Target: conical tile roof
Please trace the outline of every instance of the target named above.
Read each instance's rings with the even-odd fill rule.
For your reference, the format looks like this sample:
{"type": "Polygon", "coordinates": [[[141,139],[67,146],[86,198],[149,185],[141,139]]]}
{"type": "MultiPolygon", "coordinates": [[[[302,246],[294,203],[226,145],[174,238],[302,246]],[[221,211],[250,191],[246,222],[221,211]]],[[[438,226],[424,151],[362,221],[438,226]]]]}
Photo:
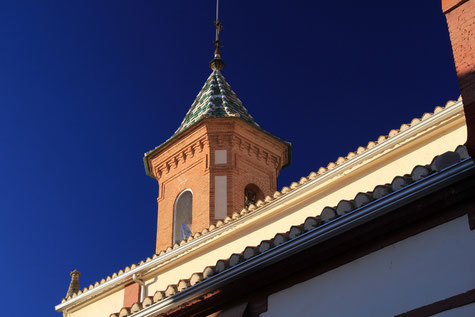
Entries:
{"type": "Polygon", "coordinates": [[[274,138],[279,140],[287,145],[289,149],[288,153],[289,157],[288,162],[284,167],[290,164],[291,144],[279,138],[264,130],[256,123],[254,119],[249,113],[221,73],[219,69],[213,68],[213,71],[198,94],[181,124],[174,134],[165,142],[151,150],[145,153],[143,159],[145,168],[147,175],[151,176],[148,158],[155,152],[162,148],[186,130],[196,124],[203,119],[208,118],[238,118],[255,127],[266,134],[274,138]]]}
{"type": "Polygon", "coordinates": [[[219,70],[214,70],[209,77],[202,88],[175,134],[179,134],[202,119],[207,118],[238,117],[241,119],[259,128],[259,126],[244,106],[219,70]]]}

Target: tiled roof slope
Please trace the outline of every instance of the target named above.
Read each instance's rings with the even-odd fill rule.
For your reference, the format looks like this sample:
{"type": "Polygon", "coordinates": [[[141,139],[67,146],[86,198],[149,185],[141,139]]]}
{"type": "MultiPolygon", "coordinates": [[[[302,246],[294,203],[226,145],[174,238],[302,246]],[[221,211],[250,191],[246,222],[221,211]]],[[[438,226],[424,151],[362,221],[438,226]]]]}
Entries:
{"type": "Polygon", "coordinates": [[[276,191],[272,197],[268,196],[264,201],[258,201],[255,205],[253,204],[239,212],[235,212],[231,217],[226,217],[223,221],[219,221],[208,228],[203,229],[203,231],[195,234],[167,249],[159,254],[155,254],[151,257],[148,257],[136,264],[127,267],[104,278],[72,295],[62,299],[61,304],[100,285],[127,272],[169,252],[183,245],[224,225],[232,222],[270,202],[281,196],[290,192],[299,186],[311,180],[314,180],[340,165],[355,158],[363,153],[388,140],[402,132],[430,118],[434,114],[438,113],[454,105],[457,101],[448,101],[444,107],[438,106],[434,109],[433,113],[424,113],[421,118],[414,118],[410,123],[401,125],[400,129],[394,129],[389,131],[388,135],[379,136],[377,141],[371,141],[365,146],[360,146],[356,151],[348,153],[345,157],[339,157],[335,162],[331,162],[325,167],[320,167],[316,172],[312,172],[306,177],[302,177],[298,182],[294,182],[288,186],[284,186],[280,191],[276,191]]]}
{"type": "Polygon", "coordinates": [[[179,134],[197,122],[204,118],[238,117],[251,124],[258,127],[258,125],[237,96],[219,70],[214,70],[208,78],[185,117],[175,134],[179,134]]]}
{"type": "MultiPolygon", "coordinates": [[[[203,119],[208,118],[230,118],[228,117],[238,118],[258,128],[265,133],[285,143],[289,146],[289,155],[290,153],[290,143],[283,140],[264,130],[259,126],[232,89],[224,77],[219,70],[214,70],[208,78],[192,104],[180,126],[170,138],[160,145],[145,153],[143,158],[146,174],[151,176],[149,164],[147,158],[160,148],[167,144],[189,128],[203,119]]],[[[291,163],[289,161],[286,166],[291,163]]]]}
{"type": "Polygon", "coordinates": [[[164,291],[158,291],[152,296],[147,297],[141,302],[134,303],[130,308],[126,307],[122,308],[120,312],[111,314],[110,317],[126,317],[168,297],[172,296],[185,289],[226,270],[231,269],[235,266],[273,248],[276,248],[285,242],[293,239],[306,232],[318,230],[327,223],[338,217],[343,217],[347,214],[369,203],[383,198],[393,192],[398,191],[412,183],[420,180],[430,175],[441,171],[469,157],[466,147],[460,145],[453,152],[449,151],[441,155],[436,156],[432,161],[430,165],[418,165],[414,167],[411,173],[403,176],[396,176],[390,184],[377,185],[372,192],[362,193],[358,193],[353,200],[341,200],[335,207],[325,207],[316,217],[308,217],[303,224],[291,226],[288,232],[282,233],[277,233],[273,239],[261,241],[258,245],[246,247],[242,252],[233,254],[227,259],[218,260],[215,265],[206,267],[203,272],[193,273],[189,279],[182,279],[176,284],[169,285],[164,291]]]}

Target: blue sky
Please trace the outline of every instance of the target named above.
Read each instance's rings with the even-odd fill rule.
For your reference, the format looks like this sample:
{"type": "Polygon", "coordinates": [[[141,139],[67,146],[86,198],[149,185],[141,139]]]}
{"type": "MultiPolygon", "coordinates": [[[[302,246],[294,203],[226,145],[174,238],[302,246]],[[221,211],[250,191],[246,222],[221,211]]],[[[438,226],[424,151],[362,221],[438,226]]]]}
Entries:
{"type": "MultiPolygon", "coordinates": [[[[80,284],[84,287],[154,253],[156,222],[157,183],[145,175],[142,161],[143,153],[160,144],[174,133],[210,72],[208,65],[213,51],[215,2],[211,1],[159,1],[26,0],[0,2],[0,177],[1,240],[3,283],[4,315],[55,316],[54,307],[66,293],[72,269],[82,272],[80,284]]],[[[221,0],[223,58],[227,65],[223,74],[258,123],[266,130],[293,143],[292,165],[279,176],[279,187],[286,185],[401,125],[458,97],[459,91],[445,19],[438,0],[405,1],[283,1],[221,0]]]]}

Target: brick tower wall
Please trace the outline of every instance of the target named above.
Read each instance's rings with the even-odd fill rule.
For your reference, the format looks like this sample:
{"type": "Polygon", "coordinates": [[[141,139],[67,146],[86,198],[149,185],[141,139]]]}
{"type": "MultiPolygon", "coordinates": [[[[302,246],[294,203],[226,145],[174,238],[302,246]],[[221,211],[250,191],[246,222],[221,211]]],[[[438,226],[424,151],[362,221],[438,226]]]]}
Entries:
{"type": "Polygon", "coordinates": [[[159,183],[156,251],[159,252],[173,246],[174,206],[178,195],[186,189],[190,189],[193,193],[192,213],[193,221],[191,230],[193,234],[201,231],[217,221],[231,215],[244,207],[244,188],[250,184],[254,184],[266,195],[272,195],[276,189],[276,181],[279,171],[288,160],[288,148],[287,144],[236,118],[215,118],[203,120],[200,124],[172,140],[150,159],[151,172],[159,183]]]}
{"type": "Polygon", "coordinates": [[[197,232],[210,225],[208,212],[210,205],[208,192],[210,187],[209,176],[209,145],[207,140],[205,127],[202,127],[168,147],[157,156],[152,159],[152,172],[159,183],[159,191],[157,201],[158,206],[156,251],[159,252],[173,245],[174,206],[176,199],[180,193],[189,188],[193,194],[193,200],[192,205],[193,215],[192,233],[197,232]]]}

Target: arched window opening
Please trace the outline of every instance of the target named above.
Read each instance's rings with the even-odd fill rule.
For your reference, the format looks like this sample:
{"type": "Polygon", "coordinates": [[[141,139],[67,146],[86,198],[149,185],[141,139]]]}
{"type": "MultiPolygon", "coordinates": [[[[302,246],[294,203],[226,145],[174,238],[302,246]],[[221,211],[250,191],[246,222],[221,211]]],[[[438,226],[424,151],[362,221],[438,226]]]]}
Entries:
{"type": "Polygon", "coordinates": [[[174,224],[173,239],[174,243],[178,243],[182,240],[186,239],[192,234],[191,230],[192,226],[192,205],[193,195],[191,190],[186,190],[180,193],[175,203],[174,210],[174,224]]]}
{"type": "Polygon", "coordinates": [[[245,187],[244,192],[244,204],[246,208],[250,206],[248,205],[255,204],[258,200],[262,200],[264,199],[264,195],[262,191],[257,186],[253,184],[250,184],[245,187]]]}

